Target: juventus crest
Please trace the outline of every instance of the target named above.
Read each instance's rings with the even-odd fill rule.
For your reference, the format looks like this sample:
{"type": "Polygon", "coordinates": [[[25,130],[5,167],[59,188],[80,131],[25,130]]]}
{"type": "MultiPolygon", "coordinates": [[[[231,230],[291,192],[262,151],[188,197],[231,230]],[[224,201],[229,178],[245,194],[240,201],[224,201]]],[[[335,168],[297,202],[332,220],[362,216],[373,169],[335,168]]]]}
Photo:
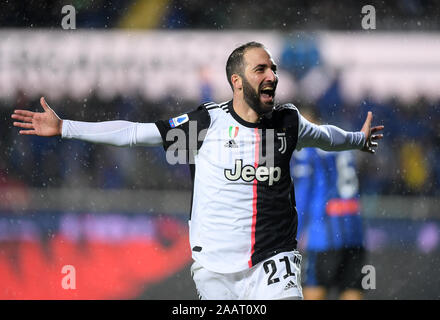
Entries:
{"type": "Polygon", "coordinates": [[[286,152],[287,148],[287,143],[286,139],[285,132],[281,133],[277,133],[277,138],[281,141],[281,145],[279,149],[277,150],[282,154],[284,154],[286,152]]]}

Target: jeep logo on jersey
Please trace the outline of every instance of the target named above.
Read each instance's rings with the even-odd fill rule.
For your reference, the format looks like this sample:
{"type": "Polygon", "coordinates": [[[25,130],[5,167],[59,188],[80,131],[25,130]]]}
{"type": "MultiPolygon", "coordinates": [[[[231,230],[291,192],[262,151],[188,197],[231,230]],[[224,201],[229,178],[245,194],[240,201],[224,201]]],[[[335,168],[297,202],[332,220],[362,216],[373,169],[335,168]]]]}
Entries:
{"type": "Polygon", "coordinates": [[[231,181],[236,181],[241,178],[243,180],[247,182],[251,182],[255,179],[260,182],[268,181],[269,186],[273,185],[273,183],[279,181],[281,176],[281,167],[270,167],[260,166],[256,168],[250,165],[243,166],[243,160],[237,159],[235,162],[235,166],[234,170],[229,169],[225,169],[224,172],[226,178],[231,181]]]}

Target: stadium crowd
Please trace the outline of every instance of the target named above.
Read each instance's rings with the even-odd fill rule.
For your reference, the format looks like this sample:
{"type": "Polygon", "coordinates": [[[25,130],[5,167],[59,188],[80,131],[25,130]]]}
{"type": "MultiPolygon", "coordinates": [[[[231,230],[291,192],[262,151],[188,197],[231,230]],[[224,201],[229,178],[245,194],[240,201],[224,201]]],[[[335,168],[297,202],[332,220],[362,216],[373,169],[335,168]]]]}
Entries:
{"type": "MultiPolygon", "coordinates": [[[[14,108],[39,107],[38,100],[28,100],[26,93],[17,95],[14,103],[0,101],[0,116],[4,124],[10,122],[9,126],[0,125],[0,184],[6,185],[17,182],[29,187],[75,187],[148,189],[153,188],[191,188],[188,166],[169,166],[161,147],[153,148],[119,149],[76,141],[60,143],[60,138],[47,139],[36,137],[21,137],[13,127],[10,115],[14,108]]],[[[341,98],[337,80],[312,107],[319,109],[323,122],[330,122],[349,130],[358,130],[368,110],[372,110],[377,120],[381,120],[386,127],[385,138],[376,157],[367,157],[359,153],[359,173],[362,193],[440,195],[440,165],[437,160],[440,155],[440,101],[430,102],[420,98],[419,102],[407,104],[397,99],[379,103],[368,97],[356,104],[348,104],[341,98]]],[[[163,7],[154,29],[269,29],[281,31],[298,30],[359,30],[361,14],[358,3],[351,1],[340,1],[336,3],[325,1],[279,1],[275,3],[259,0],[250,3],[239,1],[186,1],[154,1],[163,7]]],[[[10,28],[59,28],[61,17],[60,13],[63,5],[70,4],[76,8],[77,28],[93,29],[108,28],[119,28],[125,16],[133,16],[132,10],[137,1],[103,0],[89,1],[85,0],[61,1],[45,0],[24,2],[6,1],[0,4],[0,26],[10,28]]],[[[53,106],[57,113],[64,118],[91,121],[122,119],[149,123],[192,109],[203,101],[179,101],[173,95],[164,101],[152,103],[136,96],[119,97],[109,101],[104,101],[92,95],[83,101],[66,100],[53,106]]],[[[438,22],[439,8],[433,0],[395,0],[386,2],[373,0],[368,3],[376,8],[378,16],[377,22],[381,29],[394,30],[438,30],[440,26],[438,22]]],[[[300,110],[309,103],[296,101],[300,110]]]]}
{"type": "MultiPolygon", "coordinates": [[[[72,140],[61,143],[61,138],[22,137],[12,126],[11,115],[13,108],[39,107],[38,101],[30,101],[22,94],[12,106],[2,101],[0,108],[0,116],[3,122],[11,125],[0,127],[1,138],[0,143],[0,184],[6,184],[18,181],[29,187],[101,188],[164,189],[191,189],[188,166],[182,165],[168,165],[162,147],[148,148],[121,148],[97,145],[72,140]]],[[[358,153],[358,165],[362,193],[426,195],[440,195],[440,165],[437,160],[440,156],[440,102],[431,103],[421,98],[417,103],[408,105],[397,100],[393,100],[386,103],[377,103],[367,98],[357,105],[349,105],[341,101],[335,105],[333,96],[325,95],[313,106],[297,101],[298,109],[312,107],[319,111],[324,122],[330,122],[350,130],[358,130],[367,111],[372,110],[376,119],[386,126],[385,138],[374,158],[358,153]]],[[[153,122],[158,119],[167,119],[173,115],[193,109],[201,102],[178,101],[172,95],[166,101],[151,103],[136,96],[116,98],[106,102],[95,97],[91,97],[82,102],[66,99],[64,103],[57,102],[52,106],[61,118],[89,121],[98,121],[120,119],[141,122],[153,122]]]]}

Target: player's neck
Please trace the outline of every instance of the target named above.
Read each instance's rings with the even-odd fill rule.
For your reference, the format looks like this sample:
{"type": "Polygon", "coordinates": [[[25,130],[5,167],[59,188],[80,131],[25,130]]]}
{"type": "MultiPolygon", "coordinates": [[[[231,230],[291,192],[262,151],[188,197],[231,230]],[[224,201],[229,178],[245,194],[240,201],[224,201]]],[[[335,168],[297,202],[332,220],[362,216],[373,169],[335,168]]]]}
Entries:
{"type": "Polygon", "coordinates": [[[232,106],[236,114],[241,118],[247,122],[254,123],[260,122],[259,121],[261,117],[254,109],[250,107],[244,99],[242,99],[234,97],[232,106]]]}

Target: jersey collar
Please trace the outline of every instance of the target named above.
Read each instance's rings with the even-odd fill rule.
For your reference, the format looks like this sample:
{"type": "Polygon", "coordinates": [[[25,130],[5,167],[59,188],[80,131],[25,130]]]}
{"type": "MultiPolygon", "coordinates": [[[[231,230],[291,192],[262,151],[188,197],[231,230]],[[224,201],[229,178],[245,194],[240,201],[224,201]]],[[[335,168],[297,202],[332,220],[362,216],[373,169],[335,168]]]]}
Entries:
{"type": "Polygon", "coordinates": [[[272,114],[272,111],[260,118],[260,121],[256,123],[252,123],[245,120],[240,117],[235,111],[233,107],[233,100],[230,100],[228,103],[228,108],[232,117],[238,122],[242,125],[246,127],[252,128],[256,128],[260,126],[265,121],[263,120],[267,117],[270,118],[272,114]]]}

